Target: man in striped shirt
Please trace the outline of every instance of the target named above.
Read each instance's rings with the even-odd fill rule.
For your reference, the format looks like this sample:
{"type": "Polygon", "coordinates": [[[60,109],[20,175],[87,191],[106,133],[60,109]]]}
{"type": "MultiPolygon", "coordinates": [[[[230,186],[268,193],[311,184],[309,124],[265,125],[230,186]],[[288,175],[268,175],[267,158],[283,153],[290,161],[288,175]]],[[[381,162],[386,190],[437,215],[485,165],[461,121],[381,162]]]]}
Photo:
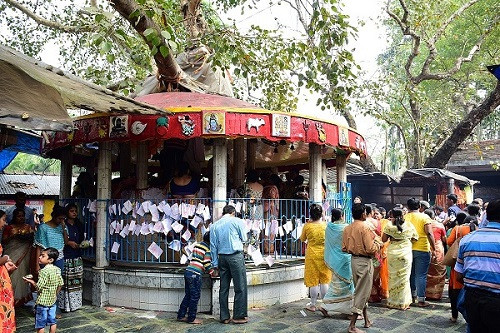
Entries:
{"type": "Polygon", "coordinates": [[[463,282],[465,286],[465,308],[468,322],[471,333],[479,333],[498,332],[500,328],[499,324],[500,312],[500,198],[489,203],[486,212],[489,223],[486,227],[477,230],[464,237],[460,242],[457,260],[455,267],[459,281],[463,282]]]}
{"type": "Polygon", "coordinates": [[[185,280],[185,295],[178,311],[177,320],[187,322],[193,324],[202,324],[201,319],[196,319],[197,305],[201,295],[202,275],[206,272],[212,275],[213,271],[211,260],[210,245],[210,232],[206,232],[201,243],[196,244],[193,250],[192,257],[187,268],[186,268],[184,276],[185,280]],[[187,312],[187,318],[185,317],[187,312]]]}

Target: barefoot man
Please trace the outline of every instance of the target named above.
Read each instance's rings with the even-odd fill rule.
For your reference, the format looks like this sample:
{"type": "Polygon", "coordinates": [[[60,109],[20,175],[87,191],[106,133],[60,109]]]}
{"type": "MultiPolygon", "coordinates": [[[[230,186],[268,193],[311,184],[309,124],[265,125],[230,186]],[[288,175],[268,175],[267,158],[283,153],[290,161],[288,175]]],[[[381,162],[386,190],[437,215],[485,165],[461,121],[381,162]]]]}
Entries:
{"type": "Polygon", "coordinates": [[[351,263],[354,284],[355,286],[353,311],[349,327],[348,332],[353,333],[361,333],[365,332],[355,327],[358,316],[363,314],[365,323],[363,327],[367,328],[372,325],[367,316],[367,302],[371,292],[373,281],[373,271],[372,258],[376,252],[380,250],[382,242],[378,236],[372,231],[369,225],[365,223],[366,215],[366,208],[364,204],[357,203],[352,206],[353,223],[344,229],[342,241],[342,251],[352,254],[351,263]]]}

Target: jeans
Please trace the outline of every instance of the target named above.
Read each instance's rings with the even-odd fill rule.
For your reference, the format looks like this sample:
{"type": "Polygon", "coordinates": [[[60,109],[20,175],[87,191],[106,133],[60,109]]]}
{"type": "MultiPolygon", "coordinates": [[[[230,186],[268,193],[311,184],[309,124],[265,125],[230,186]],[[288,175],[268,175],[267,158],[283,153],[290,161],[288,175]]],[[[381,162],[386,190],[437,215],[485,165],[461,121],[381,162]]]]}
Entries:
{"type": "Polygon", "coordinates": [[[228,301],[230,285],[231,280],[233,280],[234,290],[235,294],[234,298],[233,319],[243,319],[248,316],[247,311],[248,304],[247,295],[247,283],[245,261],[242,251],[237,253],[228,255],[220,254],[219,259],[220,289],[219,295],[220,311],[220,320],[222,321],[230,319],[228,301]]]}
{"type": "Polygon", "coordinates": [[[186,271],[184,275],[185,283],[185,295],[180,306],[177,316],[179,320],[185,317],[187,311],[188,315],[187,322],[192,322],[195,320],[197,311],[197,305],[201,295],[202,276],[193,272],[186,271]]]}
{"type": "Polygon", "coordinates": [[[425,297],[426,289],[427,275],[431,259],[430,252],[416,251],[412,251],[413,255],[412,267],[411,271],[410,282],[411,291],[413,297],[417,297],[418,302],[425,302],[425,297]]]}

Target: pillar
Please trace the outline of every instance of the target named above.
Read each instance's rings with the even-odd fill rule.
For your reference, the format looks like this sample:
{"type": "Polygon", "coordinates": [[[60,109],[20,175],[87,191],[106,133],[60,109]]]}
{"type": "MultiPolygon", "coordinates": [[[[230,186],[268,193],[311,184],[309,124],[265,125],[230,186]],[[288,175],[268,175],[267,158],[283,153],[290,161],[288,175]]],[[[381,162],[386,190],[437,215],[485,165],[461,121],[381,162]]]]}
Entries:
{"type": "Polygon", "coordinates": [[[326,186],[327,183],[328,185],[328,171],[327,167],[326,162],[324,159],[322,162],[322,180],[326,186]]]}
{"type": "Polygon", "coordinates": [[[244,138],[238,138],[234,140],[233,151],[233,163],[234,161],[233,170],[233,188],[237,188],[243,184],[245,179],[245,161],[246,143],[244,138]]]}
{"type": "Polygon", "coordinates": [[[310,200],[314,203],[322,203],[322,167],[321,146],[314,143],[310,143],[309,146],[309,196],[310,200]]]}
{"type": "Polygon", "coordinates": [[[448,190],[448,194],[453,194],[454,192],[454,179],[452,178],[448,178],[450,179],[447,179],[448,190]]]}
{"type": "Polygon", "coordinates": [[[336,157],[337,185],[337,192],[341,192],[343,190],[340,185],[341,182],[347,182],[347,155],[341,154],[337,154],[336,157]]]}
{"type": "Polygon", "coordinates": [[[112,170],[111,155],[111,142],[104,142],[99,145],[98,167],[97,176],[97,216],[96,235],[94,243],[96,254],[96,262],[93,268],[93,277],[92,300],[93,305],[98,306],[102,306],[107,304],[109,300],[108,288],[104,281],[105,268],[110,265],[107,256],[107,217],[107,205],[108,201],[111,197],[111,176],[112,170]]]}
{"type": "Polygon", "coordinates": [[[129,178],[132,173],[131,149],[130,143],[131,142],[125,142],[119,145],[119,161],[120,177],[123,178],[129,178]]]}
{"type": "Polygon", "coordinates": [[[73,151],[72,146],[68,146],[63,148],[61,160],[60,181],[60,188],[59,199],[67,199],[71,197],[72,174],[73,158],[73,151]]]}
{"type": "Polygon", "coordinates": [[[256,168],[256,163],[255,165],[256,158],[257,144],[257,140],[255,139],[250,139],[248,140],[247,141],[247,170],[251,170],[256,168]]]}
{"type": "Polygon", "coordinates": [[[147,189],[148,185],[147,175],[148,167],[148,161],[149,157],[148,150],[148,146],[146,141],[137,143],[136,166],[137,188],[139,190],[147,189]]]}
{"type": "Polygon", "coordinates": [[[226,205],[227,185],[227,144],[226,139],[220,138],[214,140],[213,175],[213,196],[212,194],[213,202],[213,221],[219,219],[222,215],[222,208],[226,205]]]}

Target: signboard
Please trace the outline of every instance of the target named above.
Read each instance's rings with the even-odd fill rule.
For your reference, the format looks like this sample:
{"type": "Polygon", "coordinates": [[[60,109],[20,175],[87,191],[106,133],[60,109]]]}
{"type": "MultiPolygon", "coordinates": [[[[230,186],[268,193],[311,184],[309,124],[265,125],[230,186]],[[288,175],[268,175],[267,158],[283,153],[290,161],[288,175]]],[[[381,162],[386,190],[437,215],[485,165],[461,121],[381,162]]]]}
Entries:
{"type": "Polygon", "coordinates": [[[287,115],[276,114],[272,114],[272,136],[279,137],[290,137],[291,129],[291,117],[287,115]]]}
{"type": "Polygon", "coordinates": [[[349,132],[347,128],[339,126],[338,129],[338,135],[339,135],[338,139],[339,145],[345,146],[349,146],[349,132]]]}
{"type": "Polygon", "coordinates": [[[221,112],[205,111],[203,114],[203,134],[225,134],[225,112],[221,112]]]}

